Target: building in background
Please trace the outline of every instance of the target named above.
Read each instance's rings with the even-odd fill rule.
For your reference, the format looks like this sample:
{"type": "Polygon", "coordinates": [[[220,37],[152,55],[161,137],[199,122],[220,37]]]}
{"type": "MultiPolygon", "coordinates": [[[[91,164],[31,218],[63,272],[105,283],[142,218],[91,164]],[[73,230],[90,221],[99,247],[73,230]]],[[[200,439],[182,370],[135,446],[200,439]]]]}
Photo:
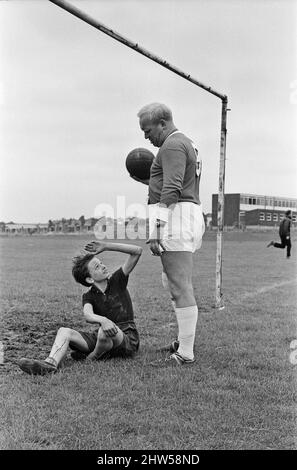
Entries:
{"type": "MultiPolygon", "coordinates": [[[[297,199],[272,196],[268,196],[240,193],[233,193],[229,194],[225,194],[224,205],[224,226],[237,228],[254,227],[277,227],[284,216],[286,210],[292,210],[292,225],[296,227],[297,223],[296,217],[297,215],[297,199]]],[[[218,194],[212,194],[212,226],[217,227],[218,194]]]]}
{"type": "Polygon", "coordinates": [[[47,233],[48,229],[48,224],[46,223],[33,224],[25,223],[16,223],[10,222],[12,223],[1,223],[1,227],[0,228],[1,232],[3,232],[9,234],[27,234],[31,235],[35,233],[41,234],[46,233],[47,233]]]}

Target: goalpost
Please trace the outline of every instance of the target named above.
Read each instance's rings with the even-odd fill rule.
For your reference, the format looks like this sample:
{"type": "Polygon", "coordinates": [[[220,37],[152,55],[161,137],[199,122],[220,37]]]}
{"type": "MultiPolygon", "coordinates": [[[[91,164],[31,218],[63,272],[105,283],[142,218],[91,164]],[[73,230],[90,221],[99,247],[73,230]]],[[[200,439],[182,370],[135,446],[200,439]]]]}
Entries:
{"type": "Polygon", "coordinates": [[[109,36],[171,71],[188,81],[221,99],[222,104],[221,119],[220,152],[219,177],[218,199],[217,220],[217,236],[216,259],[216,274],[215,297],[215,306],[220,309],[224,308],[222,289],[222,250],[224,206],[225,174],[226,146],[226,138],[227,130],[226,126],[227,120],[227,113],[228,97],[194,78],[161,58],[145,49],[138,44],[128,39],[111,29],[107,27],[100,22],[71,4],[65,0],[48,0],[53,3],[109,36]]]}

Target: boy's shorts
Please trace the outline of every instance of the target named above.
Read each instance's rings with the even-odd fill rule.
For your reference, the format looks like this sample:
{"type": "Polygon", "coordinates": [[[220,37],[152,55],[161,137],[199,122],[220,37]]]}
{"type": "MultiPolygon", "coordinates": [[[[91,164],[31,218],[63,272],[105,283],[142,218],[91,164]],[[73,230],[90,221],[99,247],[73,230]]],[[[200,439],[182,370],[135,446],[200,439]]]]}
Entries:
{"type": "MultiPolygon", "coordinates": [[[[108,359],[114,357],[131,357],[138,351],[139,347],[139,335],[135,325],[128,324],[126,323],[122,325],[120,323],[116,325],[122,330],[123,334],[123,340],[121,344],[100,356],[100,360],[103,359],[108,359]]],[[[87,343],[90,354],[95,348],[98,334],[98,330],[93,332],[88,332],[78,331],[87,343]]],[[[72,350],[78,350],[75,346],[70,343],[69,346],[72,350]]]]}
{"type": "MultiPolygon", "coordinates": [[[[205,231],[205,224],[201,205],[195,204],[191,202],[178,202],[169,213],[168,221],[164,227],[163,232],[162,243],[166,251],[186,251],[194,253],[197,250],[201,248],[202,242],[202,237],[205,231]]],[[[149,234],[151,234],[155,226],[156,218],[159,211],[159,204],[153,204],[148,206],[149,208],[149,234]]]]}

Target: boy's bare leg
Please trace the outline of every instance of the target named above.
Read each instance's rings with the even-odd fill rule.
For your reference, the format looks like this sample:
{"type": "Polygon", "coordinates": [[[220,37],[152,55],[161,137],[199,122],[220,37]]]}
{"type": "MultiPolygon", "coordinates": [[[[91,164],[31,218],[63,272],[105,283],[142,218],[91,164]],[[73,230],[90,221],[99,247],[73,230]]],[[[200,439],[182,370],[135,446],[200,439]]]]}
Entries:
{"type": "Polygon", "coordinates": [[[123,339],[123,331],[118,328],[117,334],[111,337],[110,337],[105,334],[101,326],[98,331],[98,333],[96,345],[94,350],[88,355],[88,359],[93,360],[99,359],[101,355],[120,345],[122,343],[123,339]]]}
{"type": "Polygon", "coordinates": [[[77,347],[77,349],[82,351],[88,353],[89,349],[87,344],[83,337],[76,331],[69,328],[65,328],[61,327],[58,331],[51,351],[49,356],[44,360],[40,360],[25,358],[21,358],[19,361],[19,367],[25,372],[29,374],[39,375],[43,375],[57,371],[59,364],[65,355],[70,342],[77,347]]]}
{"type": "Polygon", "coordinates": [[[58,366],[59,364],[66,354],[70,342],[77,347],[80,351],[88,353],[89,351],[88,345],[80,333],[75,330],[69,328],[61,327],[58,331],[53,345],[50,353],[46,361],[58,366]]]}

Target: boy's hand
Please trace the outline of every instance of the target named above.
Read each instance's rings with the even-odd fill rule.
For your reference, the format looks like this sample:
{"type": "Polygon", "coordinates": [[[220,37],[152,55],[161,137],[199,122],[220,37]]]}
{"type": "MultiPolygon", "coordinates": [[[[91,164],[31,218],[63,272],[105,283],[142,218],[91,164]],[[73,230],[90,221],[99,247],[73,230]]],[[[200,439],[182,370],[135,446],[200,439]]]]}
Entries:
{"type": "Polygon", "coordinates": [[[117,326],[110,320],[106,318],[102,321],[101,322],[101,326],[106,336],[111,337],[115,336],[117,334],[118,330],[117,326]]]}
{"type": "Polygon", "coordinates": [[[106,245],[104,242],[98,241],[92,241],[86,245],[84,249],[89,252],[91,253],[98,254],[104,251],[106,247],[106,245]]]}

